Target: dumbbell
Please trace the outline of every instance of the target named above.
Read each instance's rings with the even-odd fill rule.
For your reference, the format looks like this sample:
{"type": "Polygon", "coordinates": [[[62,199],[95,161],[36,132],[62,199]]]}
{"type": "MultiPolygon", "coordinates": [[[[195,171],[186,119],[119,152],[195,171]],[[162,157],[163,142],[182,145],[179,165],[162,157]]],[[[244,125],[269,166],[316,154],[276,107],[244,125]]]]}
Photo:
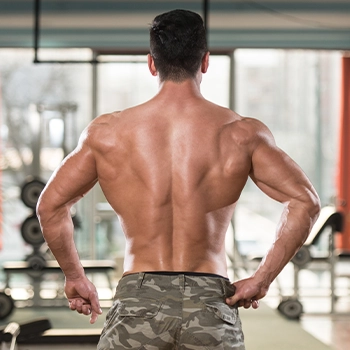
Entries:
{"type": "Polygon", "coordinates": [[[21,199],[26,206],[32,209],[35,209],[40,195],[46,184],[42,181],[38,179],[31,177],[30,176],[22,186],[21,191],[21,196],[20,194],[21,199]]]}

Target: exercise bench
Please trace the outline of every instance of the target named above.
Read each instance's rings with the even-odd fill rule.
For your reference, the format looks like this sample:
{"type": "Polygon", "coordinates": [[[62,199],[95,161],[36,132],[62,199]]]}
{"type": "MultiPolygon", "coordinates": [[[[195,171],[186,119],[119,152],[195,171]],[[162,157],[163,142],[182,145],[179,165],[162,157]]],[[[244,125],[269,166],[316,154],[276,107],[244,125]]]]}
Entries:
{"type": "MultiPolygon", "coordinates": [[[[1,292],[0,301],[6,311],[0,311],[0,319],[3,319],[9,315],[13,310],[15,303],[11,297],[11,277],[16,274],[25,274],[30,277],[32,289],[32,296],[29,300],[19,303],[18,301],[16,304],[22,307],[41,307],[48,306],[53,307],[66,306],[68,303],[65,297],[63,288],[64,276],[57,262],[58,261],[47,261],[39,268],[35,266],[27,261],[19,261],[17,262],[5,262],[3,265],[3,270],[6,276],[4,292],[1,292]],[[58,275],[57,280],[56,298],[46,299],[42,298],[41,294],[42,286],[42,282],[44,282],[44,277],[49,274],[54,274],[58,275]]],[[[111,260],[82,260],[81,262],[87,275],[102,274],[107,278],[108,286],[113,293],[114,288],[113,281],[111,274],[116,271],[117,267],[115,261],[111,260]]]]}
{"type": "Polygon", "coordinates": [[[346,254],[340,255],[335,248],[334,237],[336,233],[341,233],[343,228],[343,217],[342,213],[338,212],[334,206],[326,206],[321,209],[319,217],[313,227],[305,243],[291,260],[294,266],[294,292],[292,296],[283,298],[277,309],[288,318],[295,319],[299,318],[303,311],[303,307],[299,300],[299,274],[301,270],[307,268],[314,269],[318,266],[322,266],[322,270],[328,270],[330,273],[331,307],[331,313],[335,312],[335,304],[336,300],[335,289],[335,281],[337,277],[335,270],[336,263],[350,257],[346,254]],[[326,243],[327,247],[322,254],[315,254],[315,247],[320,244],[322,235],[328,233],[328,239],[326,243]]]}
{"type": "Polygon", "coordinates": [[[96,328],[82,329],[53,329],[50,320],[46,318],[41,318],[28,322],[19,324],[15,322],[11,322],[7,326],[0,328],[0,349],[5,350],[24,349],[29,350],[48,349],[52,350],[53,349],[61,350],[66,349],[96,349],[96,347],[100,337],[101,329],[96,328]]]}

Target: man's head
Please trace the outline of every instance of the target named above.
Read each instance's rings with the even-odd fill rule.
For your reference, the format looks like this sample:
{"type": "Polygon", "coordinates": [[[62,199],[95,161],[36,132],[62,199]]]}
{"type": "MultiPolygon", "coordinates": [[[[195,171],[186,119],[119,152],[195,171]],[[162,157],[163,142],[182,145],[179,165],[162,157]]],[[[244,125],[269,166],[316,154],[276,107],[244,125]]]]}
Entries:
{"type": "Polygon", "coordinates": [[[195,77],[201,65],[203,57],[207,51],[207,46],[205,30],[202,18],[197,14],[193,12],[185,10],[175,10],[159,15],[154,19],[150,30],[150,51],[152,56],[161,81],[170,80],[176,82],[182,82],[183,80],[195,77]]]}

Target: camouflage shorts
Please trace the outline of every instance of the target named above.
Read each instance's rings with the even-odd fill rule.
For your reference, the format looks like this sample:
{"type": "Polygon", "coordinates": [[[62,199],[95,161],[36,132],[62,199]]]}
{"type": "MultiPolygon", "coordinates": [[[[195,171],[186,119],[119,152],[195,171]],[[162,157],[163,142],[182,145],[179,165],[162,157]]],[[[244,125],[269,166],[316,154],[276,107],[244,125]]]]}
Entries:
{"type": "Polygon", "coordinates": [[[189,274],[161,274],[140,273],[123,276],[118,285],[113,305],[106,316],[106,320],[97,349],[101,350],[120,349],[145,349],[150,350],[173,349],[189,350],[206,349],[214,350],[225,349],[245,350],[244,339],[240,320],[237,308],[228,306],[225,302],[225,298],[234,294],[234,288],[227,279],[208,275],[200,276],[189,274]]]}

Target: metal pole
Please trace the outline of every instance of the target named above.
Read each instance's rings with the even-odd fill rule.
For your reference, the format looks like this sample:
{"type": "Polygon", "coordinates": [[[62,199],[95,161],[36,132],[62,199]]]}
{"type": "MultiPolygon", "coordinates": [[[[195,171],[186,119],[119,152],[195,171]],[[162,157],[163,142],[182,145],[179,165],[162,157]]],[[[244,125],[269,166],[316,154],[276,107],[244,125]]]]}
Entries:
{"type": "Polygon", "coordinates": [[[203,0],[203,14],[204,20],[203,18],[205,31],[206,33],[206,38],[208,42],[208,20],[209,4],[209,0],[203,0]]]}
{"type": "MultiPolygon", "coordinates": [[[[88,203],[89,207],[88,211],[89,223],[89,228],[90,240],[91,244],[90,247],[91,259],[97,259],[97,233],[96,214],[97,216],[96,209],[96,197],[97,185],[89,192],[89,201],[88,203]]],[[[98,114],[98,68],[95,63],[92,67],[92,114],[91,119],[95,119],[98,114]]],[[[97,60],[97,56],[96,52],[93,52],[93,60],[97,60]]]]}
{"type": "Polygon", "coordinates": [[[316,178],[317,190],[319,195],[322,203],[324,201],[323,188],[323,154],[322,150],[323,138],[323,131],[321,105],[321,79],[320,74],[321,76],[320,68],[321,70],[320,57],[319,53],[316,58],[315,69],[315,96],[316,94],[315,102],[316,130],[316,174],[316,178]]]}
{"type": "MultiPolygon", "coordinates": [[[[92,97],[91,101],[92,105],[91,104],[92,109],[92,113],[91,120],[92,120],[97,117],[98,111],[98,72],[97,65],[95,64],[93,65],[92,66],[92,97]]],[[[92,61],[94,62],[98,62],[98,58],[97,60],[98,55],[94,50],[93,53],[93,57],[92,61]]]]}
{"type": "Polygon", "coordinates": [[[34,63],[38,63],[39,62],[38,57],[39,37],[40,25],[40,0],[35,0],[34,3],[34,63]]]}
{"type": "Polygon", "coordinates": [[[230,78],[229,83],[229,107],[231,110],[235,110],[236,106],[235,102],[235,88],[236,84],[235,73],[235,67],[236,69],[235,62],[235,52],[236,51],[232,50],[229,56],[230,60],[230,64],[229,73],[230,78]]]}

